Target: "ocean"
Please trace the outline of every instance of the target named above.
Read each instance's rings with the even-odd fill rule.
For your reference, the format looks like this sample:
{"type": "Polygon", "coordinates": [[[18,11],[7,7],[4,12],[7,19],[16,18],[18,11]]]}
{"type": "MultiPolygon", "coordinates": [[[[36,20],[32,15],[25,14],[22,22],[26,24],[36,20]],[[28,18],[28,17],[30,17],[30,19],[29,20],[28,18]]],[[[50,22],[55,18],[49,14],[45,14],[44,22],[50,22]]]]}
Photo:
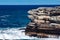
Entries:
{"type": "Polygon", "coordinates": [[[28,24],[30,20],[27,16],[28,15],[27,11],[28,13],[28,10],[34,9],[40,7],[49,7],[60,6],[58,5],[0,5],[0,27],[3,28],[7,28],[7,27],[11,28],[18,27],[24,27],[28,24]]]}
{"type": "Polygon", "coordinates": [[[26,30],[20,30],[18,29],[25,28],[26,28],[27,24],[31,21],[30,20],[27,16],[29,15],[27,12],[32,9],[34,9],[40,7],[51,7],[60,6],[60,5],[0,5],[0,39],[38,39],[40,38],[26,36],[24,33],[25,32],[21,32],[26,30]]]}

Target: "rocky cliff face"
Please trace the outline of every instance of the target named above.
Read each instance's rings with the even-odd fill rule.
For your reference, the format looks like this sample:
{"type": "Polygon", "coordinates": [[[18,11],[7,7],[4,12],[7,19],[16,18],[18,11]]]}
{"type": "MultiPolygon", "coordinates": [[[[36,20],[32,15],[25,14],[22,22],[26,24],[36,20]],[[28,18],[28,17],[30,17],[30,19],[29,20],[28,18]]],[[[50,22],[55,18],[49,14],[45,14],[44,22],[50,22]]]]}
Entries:
{"type": "Polygon", "coordinates": [[[60,35],[60,30],[59,32],[60,28],[60,7],[38,7],[40,8],[30,10],[28,11],[29,15],[28,16],[31,20],[31,21],[27,26],[25,30],[26,35],[40,37],[55,37],[59,35],[60,35]]]}

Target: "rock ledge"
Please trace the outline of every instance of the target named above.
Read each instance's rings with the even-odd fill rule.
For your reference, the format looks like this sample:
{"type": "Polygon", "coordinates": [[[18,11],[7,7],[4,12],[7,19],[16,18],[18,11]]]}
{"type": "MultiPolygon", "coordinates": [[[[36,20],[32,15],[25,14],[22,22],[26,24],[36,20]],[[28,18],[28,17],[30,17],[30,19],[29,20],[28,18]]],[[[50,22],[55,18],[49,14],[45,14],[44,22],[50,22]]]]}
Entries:
{"type": "Polygon", "coordinates": [[[31,20],[31,21],[27,26],[25,30],[26,35],[38,37],[44,38],[47,37],[58,37],[56,36],[60,35],[60,7],[38,7],[40,8],[30,10],[28,11],[29,15],[28,16],[31,20]]]}

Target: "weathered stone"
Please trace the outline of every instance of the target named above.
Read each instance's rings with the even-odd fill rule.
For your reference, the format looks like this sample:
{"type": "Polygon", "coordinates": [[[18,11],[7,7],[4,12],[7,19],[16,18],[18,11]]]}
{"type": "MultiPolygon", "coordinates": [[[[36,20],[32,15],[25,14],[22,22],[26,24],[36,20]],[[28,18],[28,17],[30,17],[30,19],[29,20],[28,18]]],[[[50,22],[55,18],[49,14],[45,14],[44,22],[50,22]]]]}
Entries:
{"type": "Polygon", "coordinates": [[[38,7],[40,8],[30,10],[28,11],[29,15],[28,17],[32,20],[31,21],[27,26],[25,30],[26,35],[37,37],[44,37],[42,38],[47,37],[55,37],[59,35],[60,35],[60,30],[59,32],[60,28],[60,7],[38,7]]]}

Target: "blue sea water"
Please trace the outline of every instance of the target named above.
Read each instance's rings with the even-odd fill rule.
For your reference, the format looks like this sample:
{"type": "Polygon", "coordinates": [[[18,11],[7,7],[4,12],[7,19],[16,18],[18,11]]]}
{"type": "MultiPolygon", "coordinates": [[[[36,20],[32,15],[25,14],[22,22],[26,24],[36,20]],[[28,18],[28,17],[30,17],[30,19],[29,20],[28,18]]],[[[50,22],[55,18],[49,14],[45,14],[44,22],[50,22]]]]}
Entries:
{"type": "Polygon", "coordinates": [[[23,27],[27,26],[27,25],[29,22],[30,21],[28,17],[26,16],[28,15],[27,11],[31,9],[34,9],[40,7],[49,7],[60,6],[58,5],[0,5],[0,27],[3,28],[11,27],[9,28],[14,27],[23,27]]]}

